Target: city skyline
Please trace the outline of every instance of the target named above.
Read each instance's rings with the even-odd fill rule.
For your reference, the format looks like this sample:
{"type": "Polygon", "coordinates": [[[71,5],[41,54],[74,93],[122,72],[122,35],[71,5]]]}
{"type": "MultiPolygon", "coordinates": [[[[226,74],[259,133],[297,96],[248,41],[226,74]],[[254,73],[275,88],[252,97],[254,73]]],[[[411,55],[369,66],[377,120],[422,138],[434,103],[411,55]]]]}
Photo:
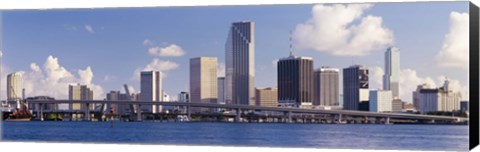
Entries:
{"type": "MultiPolygon", "coordinates": [[[[207,31],[218,29],[218,33],[206,36],[217,40],[218,44],[211,44],[215,47],[212,50],[205,46],[197,48],[191,48],[190,43],[182,42],[181,44],[179,39],[193,39],[186,35],[173,37],[173,39],[161,38],[153,38],[147,34],[138,34],[145,38],[127,42],[140,46],[141,49],[135,49],[137,53],[119,51],[118,54],[110,54],[108,50],[102,52],[95,49],[101,57],[103,53],[110,55],[102,57],[118,57],[118,59],[114,58],[108,61],[118,64],[106,64],[99,61],[95,56],[91,57],[91,62],[84,62],[74,58],[90,57],[77,51],[59,50],[51,52],[46,51],[32,52],[33,59],[26,57],[28,62],[17,63],[19,61],[12,61],[9,56],[15,57],[17,52],[11,52],[8,50],[24,50],[25,48],[16,49],[12,43],[18,37],[16,36],[10,41],[8,29],[14,30],[17,28],[10,27],[9,16],[16,16],[15,12],[4,12],[3,15],[5,36],[3,64],[7,65],[9,72],[25,70],[30,83],[35,77],[32,73],[40,71],[45,74],[44,78],[40,78],[35,80],[41,80],[56,72],[60,72],[60,74],[71,73],[66,78],[75,79],[70,83],[79,83],[92,85],[92,89],[102,90],[103,94],[96,95],[98,100],[105,98],[105,93],[111,90],[122,90],[122,84],[126,83],[133,87],[136,91],[140,90],[139,86],[140,82],[134,77],[144,70],[157,70],[164,71],[167,76],[163,79],[165,83],[163,87],[167,93],[175,95],[182,91],[188,91],[188,83],[183,86],[175,86],[177,82],[188,82],[188,66],[185,62],[189,57],[198,56],[214,56],[219,58],[219,66],[225,65],[223,43],[227,37],[228,27],[232,22],[244,20],[254,21],[256,24],[256,34],[257,40],[255,50],[256,62],[255,69],[256,76],[255,81],[255,87],[277,87],[276,82],[276,75],[270,73],[276,73],[276,67],[271,63],[280,58],[288,55],[288,32],[294,28],[294,40],[297,41],[301,39],[295,36],[295,31],[300,31],[297,25],[308,25],[308,21],[312,16],[312,5],[295,5],[284,7],[297,11],[291,11],[298,13],[301,17],[291,22],[280,22],[281,28],[266,29],[265,19],[255,19],[251,14],[244,16],[239,15],[241,19],[229,19],[229,21],[222,21],[222,28],[213,26],[205,29],[207,31]],[[113,66],[119,66],[134,72],[124,72],[124,74],[111,74],[108,72],[122,71],[113,66]],[[145,63],[151,62],[145,66],[137,65],[132,69],[130,64],[139,62],[130,62],[133,60],[141,60],[145,63]],[[51,72],[49,72],[47,67],[58,67],[51,72]],[[150,65],[161,65],[160,69],[156,69],[150,65]],[[127,58],[119,54],[129,54],[127,58]],[[139,53],[145,57],[137,57],[139,53]],[[44,58],[48,59],[43,65],[44,58]],[[274,44],[272,48],[266,46],[274,44]],[[271,40],[265,42],[266,38],[271,40]],[[289,27],[283,24],[292,25],[289,27]],[[161,43],[166,41],[166,45],[161,43]]],[[[402,50],[401,67],[407,67],[401,71],[413,77],[412,83],[418,80],[421,83],[407,84],[412,86],[402,88],[416,88],[416,86],[424,82],[435,82],[437,87],[440,85],[437,79],[444,79],[443,75],[454,81],[459,81],[460,85],[468,90],[468,82],[464,82],[466,79],[468,70],[460,68],[452,68],[438,67],[431,72],[419,65],[414,64],[426,64],[422,62],[416,62],[412,55],[418,52],[409,49],[417,46],[403,45],[401,40],[402,34],[387,22],[389,18],[382,16],[383,14],[375,12],[385,8],[392,7],[385,3],[380,3],[373,6],[364,6],[368,8],[359,8],[360,12],[367,12],[361,16],[362,18],[369,15],[380,16],[385,20],[385,27],[390,29],[395,35],[395,46],[402,50]],[[444,71],[466,71],[457,75],[458,72],[446,72],[444,71]],[[410,63],[408,59],[414,59],[410,63]]],[[[353,62],[367,65],[367,68],[371,71],[370,78],[371,89],[380,88],[383,66],[382,57],[385,50],[388,45],[370,51],[367,55],[361,56],[353,56],[331,55],[331,52],[319,51],[313,51],[318,48],[308,49],[295,49],[297,54],[301,56],[311,56],[314,60],[314,68],[325,66],[342,69],[350,66],[353,62]],[[376,83],[376,73],[380,73],[380,83],[376,83]],[[339,61],[321,59],[332,57],[339,61]],[[371,62],[372,59],[380,61],[380,62],[371,62]]],[[[104,26],[85,24],[68,26],[63,24],[59,25],[70,38],[84,30],[82,37],[87,38],[102,34],[103,31],[116,26],[104,26]]],[[[428,47],[441,48],[444,36],[449,32],[449,23],[451,11],[466,12],[467,8],[463,8],[457,10],[441,11],[446,15],[442,20],[445,29],[441,32],[436,32],[439,46],[430,46],[428,47]]],[[[37,95],[50,95],[43,92],[32,92],[32,89],[41,89],[41,87],[35,86],[29,86],[25,83],[27,97],[37,95]]],[[[437,50],[420,52],[420,56],[435,58],[440,49],[437,50]],[[426,52],[431,53],[422,56],[426,52]]],[[[68,11],[67,13],[77,12],[86,14],[93,13],[97,11],[101,14],[105,15],[106,10],[91,10],[91,12],[84,10],[68,11]]],[[[267,6],[244,6],[240,7],[259,11],[259,8],[270,8],[267,6]]],[[[145,9],[154,12],[161,10],[172,13],[176,11],[167,8],[145,9]]],[[[197,11],[204,12],[212,12],[198,8],[192,7],[193,12],[197,11]]],[[[411,92],[415,89],[401,91],[409,93],[402,96],[411,96],[411,92]]],[[[421,7],[423,4],[404,4],[414,7],[421,7]]],[[[353,20],[352,24],[360,23],[360,18],[353,20]]],[[[295,44],[294,47],[309,46],[304,44],[295,44]]],[[[412,98],[402,97],[403,100],[410,102],[412,98]]],[[[333,7],[338,5],[316,5],[326,7],[333,7]]],[[[55,12],[45,12],[46,16],[49,14],[55,16],[55,12]]],[[[444,5],[444,3],[435,3],[429,5],[444,5]]],[[[2,79],[7,75],[2,70],[2,79]]],[[[29,16],[26,12],[17,14],[29,16]]],[[[52,47],[53,43],[46,43],[46,45],[52,47]]],[[[98,45],[100,50],[104,49],[102,45],[98,45]]],[[[48,47],[40,49],[48,51],[48,47]]],[[[58,98],[59,95],[54,94],[52,96],[58,98]]],[[[96,43],[108,42],[109,41],[100,41],[96,43]]],[[[113,10],[114,11],[129,11],[123,10],[113,10]]],[[[321,11],[321,7],[315,11],[321,11]]],[[[176,28],[165,28],[171,30],[176,28]]],[[[110,47],[116,44],[111,43],[110,47]]],[[[149,30],[159,30],[150,28],[149,30]]],[[[1,98],[6,98],[3,94],[1,98]]],[[[351,6],[349,5],[339,5],[342,6],[351,6]]],[[[66,44],[72,44],[72,41],[66,44]]],[[[415,31],[414,27],[411,31],[415,31]]],[[[142,9],[137,9],[141,12],[142,9]]]]}

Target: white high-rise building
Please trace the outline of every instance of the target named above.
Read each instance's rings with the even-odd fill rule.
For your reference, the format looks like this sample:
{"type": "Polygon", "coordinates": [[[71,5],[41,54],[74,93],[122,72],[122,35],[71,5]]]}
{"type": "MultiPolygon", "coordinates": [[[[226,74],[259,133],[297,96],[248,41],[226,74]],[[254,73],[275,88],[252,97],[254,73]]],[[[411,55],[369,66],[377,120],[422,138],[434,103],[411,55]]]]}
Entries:
{"type": "MultiPolygon", "coordinates": [[[[217,93],[217,57],[198,57],[196,58],[190,58],[190,93],[191,97],[190,100],[191,102],[212,103],[217,103],[218,94],[217,93]]],[[[205,112],[208,108],[192,108],[192,112],[205,112]]]]}
{"type": "Polygon", "coordinates": [[[22,92],[23,85],[23,81],[22,74],[18,72],[16,72],[7,75],[7,99],[9,100],[13,100],[22,99],[22,95],[23,91],[22,92]]]}
{"type": "Polygon", "coordinates": [[[255,90],[254,81],[255,71],[254,66],[255,54],[255,49],[254,22],[246,21],[242,22],[236,22],[231,25],[226,44],[226,59],[226,102],[231,104],[254,105],[255,103],[255,90]]]}
{"type": "Polygon", "coordinates": [[[399,84],[400,64],[400,52],[399,48],[393,47],[389,47],[385,53],[385,73],[383,77],[383,89],[386,90],[390,90],[392,91],[392,95],[394,99],[398,99],[399,97],[399,84]]]}
{"type": "Polygon", "coordinates": [[[369,111],[372,112],[391,112],[392,110],[392,100],[393,102],[392,96],[392,92],[389,90],[371,90],[369,96],[369,111]]]}
{"type": "MultiPolygon", "coordinates": [[[[162,76],[162,73],[158,71],[142,71],[141,74],[140,95],[139,100],[142,101],[154,101],[154,102],[163,100],[162,76]]],[[[151,105],[142,105],[141,107],[142,111],[155,113],[160,112],[161,112],[161,106],[151,105]]]]}

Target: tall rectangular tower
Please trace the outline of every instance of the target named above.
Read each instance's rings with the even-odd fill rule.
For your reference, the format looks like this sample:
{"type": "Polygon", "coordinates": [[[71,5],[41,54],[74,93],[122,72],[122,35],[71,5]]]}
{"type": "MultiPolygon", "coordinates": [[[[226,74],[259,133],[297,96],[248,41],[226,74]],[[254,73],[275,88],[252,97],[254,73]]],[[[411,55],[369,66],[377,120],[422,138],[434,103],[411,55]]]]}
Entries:
{"type": "Polygon", "coordinates": [[[21,99],[23,90],[22,92],[23,85],[22,74],[18,72],[16,72],[7,75],[7,98],[8,100],[12,100],[21,99]]]}
{"type": "Polygon", "coordinates": [[[343,97],[344,101],[343,104],[343,108],[346,110],[360,110],[360,102],[368,102],[369,98],[369,92],[368,87],[369,89],[368,69],[365,66],[359,65],[354,65],[343,69],[343,97]]]}
{"type": "MultiPolygon", "coordinates": [[[[218,94],[217,93],[217,57],[198,57],[196,58],[190,58],[190,88],[191,102],[212,103],[217,103],[218,94]]],[[[204,108],[192,108],[192,112],[204,112],[208,109],[204,108]]]]}
{"type": "Polygon", "coordinates": [[[385,53],[385,73],[383,77],[383,89],[386,90],[391,90],[392,92],[392,96],[395,100],[399,98],[399,84],[400,64],[400,51],[398,48],[394,47],[389,47],[385,53]]]}
{"type": "Polygon", "coordinates": [[[339,106],[339,69],[326,67],[323,67],[315,71],[314,76],[314,105],[333,106],[339,106]]]}
{"type": "MultiPolygon", "coordinates": [[[[158,71],[142,71],[141,74],[140,95],[139,100],[142,101],[152,101],[154,102],[163,100],[162,76],[162,73],[158,71]]],[[[149,105],[142,106],[142,111],[155,113],[160,112],[161,112],[161,106],[149,105]]]]}
{"type": "MultiPolygon", "coordinates": [[[[78,84],[76,85],[69,85],[69,100],[93,100],[93,91],[85,85],[82,85],[78,84]]],[[[87,108],[84,104],[74,103],[73,104],[69,104],[69,109],[72,110],[84,110],[87,108]]],[[[93,110],[94,104],[90,104],[90,105],[89,109],[93,110]]]]}
{"type": "Polygon", "coordinates": [[[231,104],[254,105],[255,103],[255,99],[254,76],[255,76],[254,69],[255,38],[254,33],[254,22],[245,21],[243,22],[238,22],[232,23],[229,31],[227,40],[225,48],[226,48],[226,94],[226,102],[231,104]]]}

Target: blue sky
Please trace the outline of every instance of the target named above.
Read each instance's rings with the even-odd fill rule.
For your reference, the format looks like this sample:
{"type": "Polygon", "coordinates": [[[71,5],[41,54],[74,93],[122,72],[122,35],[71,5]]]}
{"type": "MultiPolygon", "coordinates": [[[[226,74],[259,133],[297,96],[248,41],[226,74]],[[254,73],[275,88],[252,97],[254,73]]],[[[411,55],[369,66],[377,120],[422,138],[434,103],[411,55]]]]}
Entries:
{"type": "MultiPolygon", "coordinates": [[[[226,6],[204,7],[170,7],[148,8],[90,9],[50,10],[29,10],[3,11],[3,47],[4,55],[2,61],[8,72],[21,71],[31,71],[31,64],[35,63],[43,69],[46,61],[50,55],[58,59],[58,63],[73,75],[77,75],[77,70],[90,66],[93,73],[92,83],[101,87],[104,93],[113,90],[120,90],[124,82],[139,90],[139,81],[133,78],[135,70],[143,68],[155,58],[176,63],[179,67],[166,71],[163,87],[168,94],[175,95],[182,91],[188,91],[188,59],[200,56],[215,56],[224,64],[224,48],[229,26],[233,22],[247,20],[254,21],[256,41],[255,51],[256,87],[269,87],[276,86],[276,67],[271,63],[277,59],[288,55],[289,32],[312,17],[312,5],[265,5],[263,6],[226,6]],[[186,53],[182,56],[153,57],[148,51],[152,47],[165,47],[171,44],[179,45],[186,53]],[[146,39],[153,41],[153,45],[143,45],[146,39]],[[90,33],[86,27],[92,27],[90,33]]],[[[382,24],[393,32],[395,45],[401,49],[401,68],[413,69],[419,77],[432,77],[436,82],[436,77],[443,75],[456,80],[463,86],[468,86],[468,70],[460,68],[446,68],[434,66],[434,57],[441,49],[450,27],[449,20],[452,11],[463,13],[468,12],[468,2],[431,2],[427,3],[378,3],[363,12],[363,16],[372,15],[382,17],[382,24]]],[[[326,65],[340,69],[355,63],[365,64],[370,67],[383,67],[383,49],[372,50],[367,56],[338,56],[311,49],[296,49],[295,54],[313,57],[315,68],[326,65]]],[[[39,94],[34,89],[26,96],[39,94]]],[[[358,24],[361,20],[356,20],[351,24],[358,24]]]]}

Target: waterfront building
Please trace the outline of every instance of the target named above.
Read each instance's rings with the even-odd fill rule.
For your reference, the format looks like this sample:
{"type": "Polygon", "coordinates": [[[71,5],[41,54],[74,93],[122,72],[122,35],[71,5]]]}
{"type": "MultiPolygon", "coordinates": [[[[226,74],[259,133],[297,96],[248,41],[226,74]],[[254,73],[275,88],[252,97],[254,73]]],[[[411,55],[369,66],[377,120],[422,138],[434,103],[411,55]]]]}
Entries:
{"type": "Polygon", "coordinates": [[[450,112],[460,110],[460,107],[461,93],[457,91],[451,90],[451,88],[449,88],[449,81],[447,80],[446,79],[442,87],[431,89],[430,88],[424,89],[420,89],[417,94],[418,94],[418,99],[419,99],[418,103],[419,107],[418,111],[423,114],[426,114],[430,112],[434,112],[443,111],[450,112]]]}
{"type": "MultiPolygon", "coordinates": [[[[44,112],[46,110],[58,110],[58,105],[56,104],[43,104],[43,106],[41,107],[35,107],[38,105],[29,103],[28,105],[28,109],[30,110],[37,111],[41,109],[39,108],[43,108],[44,112]]],[[[39,101],[43,100],[47,100],[52,101],[50,100],[55,100],[55,98],[48,96],[33,96],[35,97],[30,97],[26,98],[26,100],[31,101],[38,100],[36,101],[41,100],[39,101]]]]}
{"type": "MultiPolygon", "coordinates": [[[[360,108],[360,103],[363,103],[363,105],[366,105],[369,99],[369,85],[368,70],[365,66],[361,65],[353,65],[351,66],[343,69],[343,107],[345,110],[367,110],[363,108],[361,109],[360,108]]],[[[370,107],[368,106],[361,106],[364,107],[370,107]]]]}
{"type": "MultiPolygon", "coordinates": [[[[139,74],[141,74],[140,92],[139,99],[141,101],[151,101],[155,102],[162,101],[163,96],[162,79],[162,72],[158,71],[143,71],[139,74]]],[[[161,112],[162,107],[161,106],[151,105],[142,105],[141,107],[141,111],[154,113],[161,112]]]]}
{"type": "Polygon", "coordinates": [[[278,101],[280,105],[285,104],[296,104],[293,106],[304,107],[311,107],[314,99],[313,72],[313,59],[309,57],[294,56],[292,52],[290,52],[290,56],[280,59],[277,63],[278,72],[277,76],[278,94],[278,101]]]}
{"type": "MultiPolygon", "coordinates": [[[[117,101],[136,101],[132,99],[132,96],[134,96],[134,94],[131,95],[129,99],[128,96],[126,93],[122,93],[119,91],[113,91],[113,90],[106,94],[106,100],[117,101]]],[[[123,115],[131,113],[131,110],[130,105],[126,104],[114,104],[108,105],[107,103],[105,111],[106,109],[109,113],[112,107],[113,108],[115,109],[115,114],[123,115]]]]}
{"type": "MultiPolygon", "coordinates": [[[[190,102],[190,96],[188,92],[180,92],[178,95],[178,102],[190,102]]],[[[186,107],[184,106],[175,106],[175,110],[183,113],[186,113],[186,107]]]]}
{"type": "Polygon", "coordinates": [[[256,88],[256,95],[255,93],[256,101],[256,105],[259,106],[274,107],[278,107],[278,89],[276,88],[256,88]]]}
{"type": "Polygon", "coordinates": [[[369,111],[372,112],[391,112],[392,110],[392,91],[390,90],[371,90],[369,94],[369,111]]]}
{"type": "MultiPolygon", "coordinates": [[[[76,85],[69,85],[69,100],[93,100],[93,91],[85,85],[82,85],[78,84],[76,85]]],[[[82,111],[87,109],[85,108],[87,108],[85,104],[75,103],[71,103],[73,104],[69,104],[69,109],[72,110],[80,110],[82,111]]],[[[95,106],[94,104],[90,104],[88,108],[91,110],[93,110],[95,106]]]]}
{"type": "Polygon", "coordinates": [[[313,105],[332,106],[339,106],[339,69],[326,67],[322,67],[322,68],[316,70],[314,74],[314,100],[313,105]]]}
{"type": "Polygon", "coordinates": [[[11,73],[7,75],[7,100],[10,101],[21,99],[22,99],[22,95],[23,91],[22,92],[23,86],[23,82],[22,73],[18,72],[14,72],[16,73],[11,73]]]}
{"type": "MultiPolygon", "coordinates": [[[[398,99],[393,99],[392,104],[392,112],[402,112],[402,111],[404,108],[404,102],[402,100],[398,99]]],[[[393,97],[393,92],[392,95],[393,97]]]]}
{"type": "Polygon", "coordinates": [[[417,88],[414,92],[413,90],[412,96],[413,104],[414,109],[417,109],[415,110],[420,111],[420,90],[425,89],[433,89],[431,85],[426,83],[418,85],[417,84],[417,88]]]}
{"type": "Polygon", "coordinates": [[[469,102],[467,101],[461,101],[460,104],[460,111],[463,112],[469,111],[468,104],[469,106],[469,102]]]}
{"type": "Polygon", "coordinates": [[[217,90],[218,95],[217,99],[217,103],[222,104],[226,104],[225,99],[226,95],[225,88],[225,77],[218,77],[217,84],[218,82],[218,88],[217,86],[218,92],[217,90]]]}
{"type": "Polygon", "coordinates": [[[395,47],[389,47],[385,53],[385,73],[383,77],[383,89],[386,90],[391,90],[392,92],[393,99],[398,99],[399,97],[399,90],[400,60],[400,49],[395,47]]]}
{"type": "MultiPolygon", "coordinates": [[[[196,58],[190,58],[190,88],[191,102],[212,103],[217,103],[218,94],[217,93],[217,57],[198,57],[196,58]]],[[[192,112],[204,112],[208,110],[208,108],[192,108],[192,112]]]]}
{"type": "Polygon", "coordinates": [[[254,22],[248,21],[244,21],[242,22],[236,22],[231,24],[230,30],[229,30],[225,48],[226,72],[226,77],[225,79],[226,83],[225,87],[226,95],[226,102],[230,104],[255,105],[255,96],[254,98],[255,90],[254,86],[255,68],[255,63],[254,65],[255,57],[255,39],[254,22]]]}

